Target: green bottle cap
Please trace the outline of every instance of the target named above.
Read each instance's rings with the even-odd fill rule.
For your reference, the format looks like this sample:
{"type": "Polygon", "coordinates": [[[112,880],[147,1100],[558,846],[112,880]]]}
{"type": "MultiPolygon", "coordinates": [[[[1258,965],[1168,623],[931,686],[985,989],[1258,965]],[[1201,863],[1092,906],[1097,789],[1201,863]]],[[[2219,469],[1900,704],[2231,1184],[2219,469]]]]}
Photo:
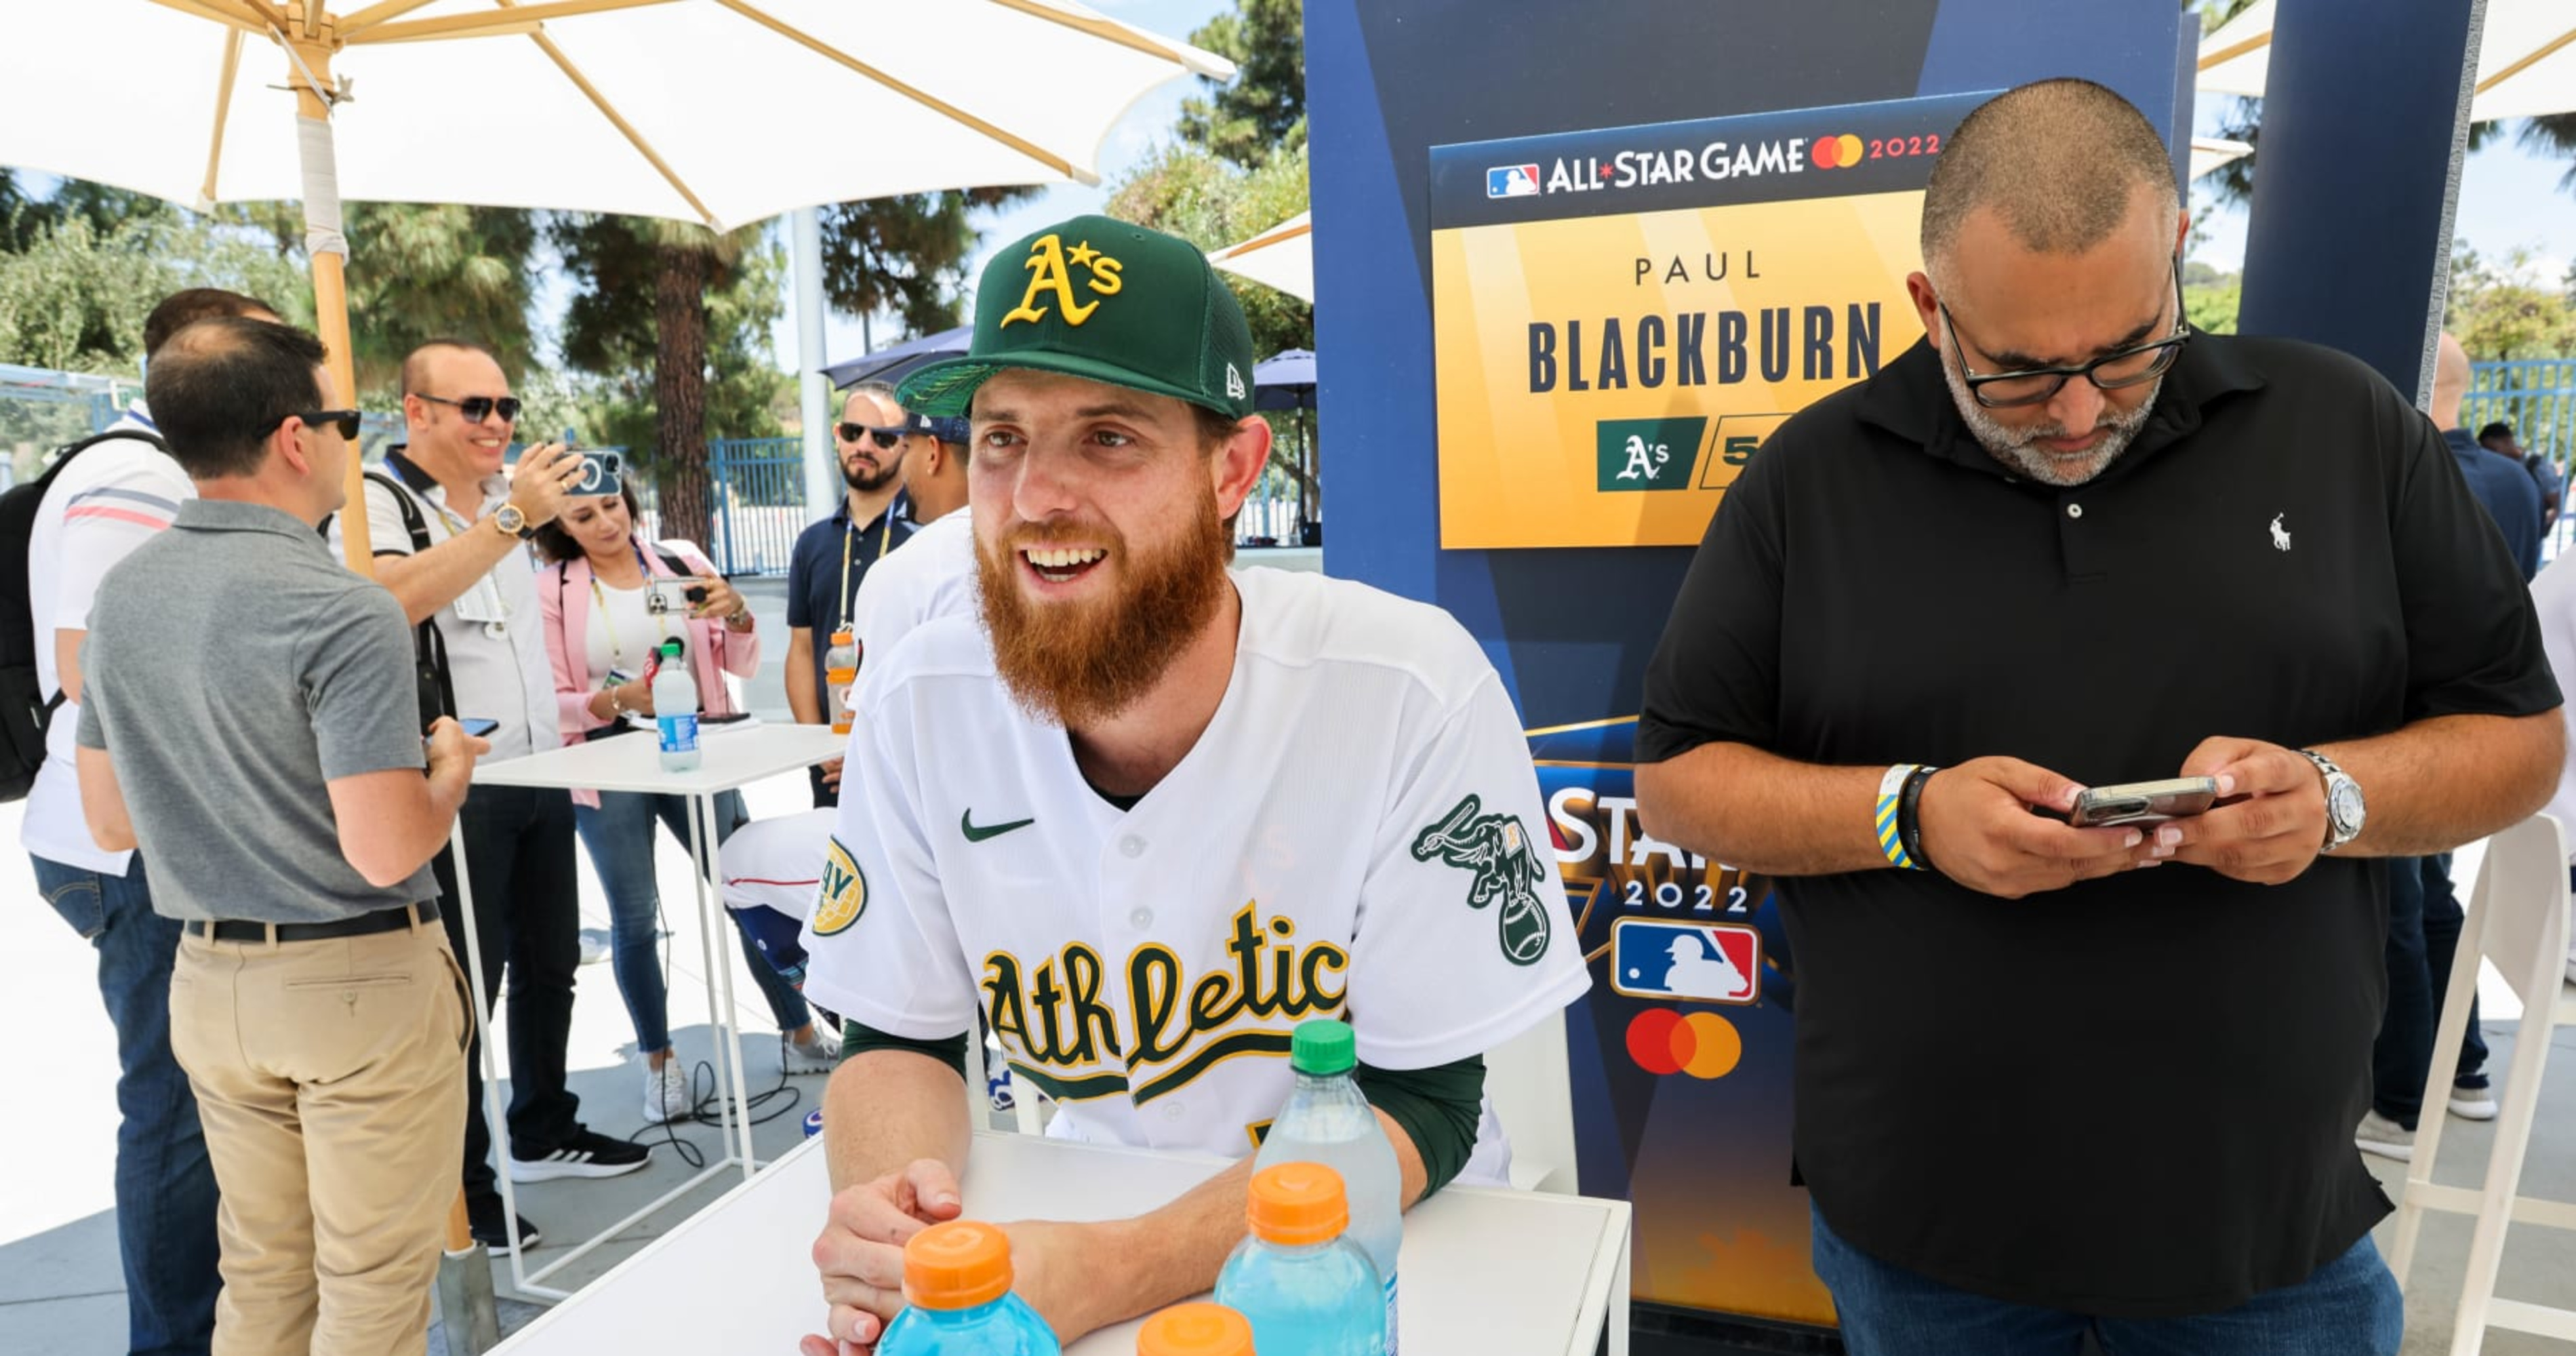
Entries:
{"type": "Polygon", "coordinates": [[[678,656],[682,651],[682,644],[678,639],[672,638],[661,641],[658,647],[659,652],[667,657],[678,656]]]}
{"type": "Polygon", "coordinates": [[[1302,1022],[1294,1029],[1291,1052],[1292,1068],[1298,1073],[1315,1076],[1330,1076],[1348,1072],[1355,1067],[1355,1035],[1350,1026],[1337,1019],[1321,1018],[1302,1022]]]}

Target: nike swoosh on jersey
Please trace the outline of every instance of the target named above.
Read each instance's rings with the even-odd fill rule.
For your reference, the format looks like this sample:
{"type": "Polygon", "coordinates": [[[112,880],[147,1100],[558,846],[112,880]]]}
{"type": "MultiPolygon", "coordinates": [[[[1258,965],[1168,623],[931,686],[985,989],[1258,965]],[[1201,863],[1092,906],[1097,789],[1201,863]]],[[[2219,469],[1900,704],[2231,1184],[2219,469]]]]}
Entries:
{"type": "Polygon", "coordinates": [[[1035,822],[1033,817],[996,825],[979,827],[972,822],[972,812],[970,808],[961,815],[961,832],[969,843],[979,843],[1028,826],[1035,822]]]}

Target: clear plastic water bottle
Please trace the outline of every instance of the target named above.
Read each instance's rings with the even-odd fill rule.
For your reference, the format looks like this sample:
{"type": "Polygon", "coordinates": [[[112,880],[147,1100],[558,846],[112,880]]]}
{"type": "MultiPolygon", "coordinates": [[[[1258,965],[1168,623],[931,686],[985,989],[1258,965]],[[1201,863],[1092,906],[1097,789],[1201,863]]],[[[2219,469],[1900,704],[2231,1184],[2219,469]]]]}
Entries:
{"type": "Polygon", "coordinates": [[[1350,1218],[1341,1176],[1325,1164],[1290,1161],[1255,1172],[1246,1213],[1251,1235],[1237,1246],[1222,1269],[1215,1288],[1216,1302],[1242,1313],[1261,1352],[1297,1356],[1377,1356],[1386,1346],[1385,1314],[1378,1275],[1365,1252],[1344,1234],[1350,1218]]]}
{"type": "Polygon", "coordinates": [[[931,1225],[905,1244],[903,1289],[909,1306],[895,1316],[875,1348],[879,1356],[1060,1356],[1061,1348],[1051,1329],[1026,1302],[1010,1292],[1013,1277],[1007,1236],[997,1226],[963,1220],[931,1225]]]}
{"type": "Polygon", "coordinates": [[[827,713],[832,729],[839,734],[848,734],[854,722],[849,705],[851,690],[855,683],[859,660],[859,649],[851,630],[845,627],[831,634],[825,660],[828,708],[827,713]]]}
{"type": "Polygon", "coordinates": [[[1137,1356],[1256,1356],[1251,1325],[1241,1313],[1218,1303],[1197,1302],[1167,1308],[1148,1318],[1138,1333],[1137,1356]]]}
{"type": "Polygon", "coordinates": [[[658,650],[660,661],[650,684],[659,748],[660,767],[666,771],[687,771],[699,767],[703,758],[699,747],[698,692],[688,664],[683,660],[683,643],[675,638],[662,641],[658,650]]]}
{"type": "Polygon", "coordinates": [[[1350,1218],[1349,1235],[1367,1252],[1383,1285],[1385,1308],[1385,1354],[1395,1356],[1398,1349],[1398,1257],[1402,1236],[1401,1180],[1394,1152],[1376,1115],[1351,1075],[1356,1063],[1354,1031],[1335,1019],[1314,1019],[1300,1023],[1293,1034],[1291,1060],[1296,1085],[1255,1156],[1257,1168],[1300,1160],[1334,1167],[1346,1186],[1350,1218]]]}

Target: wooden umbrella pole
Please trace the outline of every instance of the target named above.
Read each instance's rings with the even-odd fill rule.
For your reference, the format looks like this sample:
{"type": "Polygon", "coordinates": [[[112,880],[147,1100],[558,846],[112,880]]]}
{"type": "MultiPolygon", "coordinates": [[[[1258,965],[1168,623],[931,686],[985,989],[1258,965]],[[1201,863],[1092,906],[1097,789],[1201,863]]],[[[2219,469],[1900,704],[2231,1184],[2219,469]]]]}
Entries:
{"type": "MultiPolygon", "coordinates": [[[[358,402],[345,287],[345,244],[340,242],[337,191],[328,154],[332,113],[329,66],[336,42],[335,20],[326,15],[322,30],[309,37],[291,26],[278,34],[293,51],[289,81],[297,97],[297,116],[320,141],[324,174],[316,175],[308,162],[305,207],[317,334],[325,346],[336,399],[353,408],[358,402]],[[328,202],[315,201],[317,183],[332,195],[328,202]]],[[[364,504],[364,468],[353,447],[345,478],[346,505],[339,516],[345,558],[351,569],[372,576],[372,545],[364,504]]]]}

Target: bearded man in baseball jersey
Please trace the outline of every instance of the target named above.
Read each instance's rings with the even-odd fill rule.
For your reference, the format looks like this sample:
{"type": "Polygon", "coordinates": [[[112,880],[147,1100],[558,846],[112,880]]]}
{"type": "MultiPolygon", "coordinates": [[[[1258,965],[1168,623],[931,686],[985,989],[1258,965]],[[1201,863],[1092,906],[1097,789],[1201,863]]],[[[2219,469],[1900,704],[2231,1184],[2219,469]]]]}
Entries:
{"type": "Polygon", "coordinates": [[[1290,1093],[1289,1034],[1301,1019],[1338,1015],[1357,1030],[1360,1082],[1395,1148],[1407,1205],[1456,1177],[1501,1182],[1509,1154],[1483,1094],[1483,1054],[1580,996],[1589,985],[1547,846],[1536,780],[1510,698],[1472,638],[1443,612],[1340,580],[1229,566],[1231,521],[1268,461],[1269,430],[1251,416],[1251,339],[1235,299],[1193,246],[1140,227],[1086,215],[1005,247],[983,273],[972,349],[905,382],[908,409],[972,417],[972,506],[981,615],[934,620],[864,666],[839,818],[807,934],[809,994],[852,1021],[824,1113],[835,1195],[815,1253],[831,1313],[807,1356],[869,1350],[901,1303],[901,1243],[927,1224],[975,1210],[957,1185],[969,1147],[962,1050],[981,1008],[1019,1081],[1056,1099],[1052,1135],[1241,1158],[1234,1167],[1147,1216],[1098,1224],[1010,1223],[1016,1286],[1065,1340],[1206,1290],[1242,1235],[1251,1150],[1290,1093]]]}

